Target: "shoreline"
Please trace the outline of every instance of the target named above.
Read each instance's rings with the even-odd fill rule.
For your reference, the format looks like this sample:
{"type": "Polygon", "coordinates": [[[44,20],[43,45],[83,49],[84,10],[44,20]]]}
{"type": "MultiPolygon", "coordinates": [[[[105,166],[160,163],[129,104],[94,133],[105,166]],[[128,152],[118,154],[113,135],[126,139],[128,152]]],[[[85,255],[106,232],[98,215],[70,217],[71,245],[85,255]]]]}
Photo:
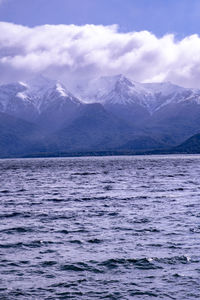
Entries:
{"type": "Polygon", "coordinates": [[[22,159],[43,158],[65,158],[92,157],[110,157],[137,156],[166,156],[171,156],[175,155],[186,156],[196,155],[196,156],[200,155],[200,153],[196,153],[178,152],[171,152],[157,151],[153,151],[145,152],[147,151],[141,152],[134,152],[126,151],[128,152],[107,151],[91,151],[87,152],[75,152],[67,153],[69,152],[49,153],[38,153],[28,154],[14,155],[4,156],[0,157],[0,160],[9,159],[22,159]]]}

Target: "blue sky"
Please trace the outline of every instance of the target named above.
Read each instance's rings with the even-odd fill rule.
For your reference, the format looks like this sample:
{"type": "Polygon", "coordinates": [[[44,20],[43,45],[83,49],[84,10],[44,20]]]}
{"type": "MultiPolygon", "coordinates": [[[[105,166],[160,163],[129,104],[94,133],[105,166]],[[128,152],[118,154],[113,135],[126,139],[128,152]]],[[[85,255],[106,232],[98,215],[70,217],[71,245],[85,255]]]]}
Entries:
{"type": "Polygon", "coordinates": [[[0,0],[0,20],[28,26],[33,26],[45,24],[74,24],[78,25],[91,24],[104,24],[102,25],[119,24],[121,32],[147,30],[152,32],[158,36],[161,36],[167,33],[172,33],[181,38],[188,35],[196,33],[200,34],[200,0],[0,0]]]}

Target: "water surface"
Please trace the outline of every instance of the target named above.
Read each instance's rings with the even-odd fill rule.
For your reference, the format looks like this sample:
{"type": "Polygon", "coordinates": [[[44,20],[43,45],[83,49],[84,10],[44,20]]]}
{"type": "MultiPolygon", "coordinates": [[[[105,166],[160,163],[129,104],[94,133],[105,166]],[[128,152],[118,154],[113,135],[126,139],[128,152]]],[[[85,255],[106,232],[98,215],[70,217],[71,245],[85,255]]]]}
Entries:
{"type": "Polygon", "coordinates": [[[0,160],[0,299],[16,300],[39,299],[139,299],[200,299],[200,156],[189,156],[92,157],[77,158],[0,160]]]}

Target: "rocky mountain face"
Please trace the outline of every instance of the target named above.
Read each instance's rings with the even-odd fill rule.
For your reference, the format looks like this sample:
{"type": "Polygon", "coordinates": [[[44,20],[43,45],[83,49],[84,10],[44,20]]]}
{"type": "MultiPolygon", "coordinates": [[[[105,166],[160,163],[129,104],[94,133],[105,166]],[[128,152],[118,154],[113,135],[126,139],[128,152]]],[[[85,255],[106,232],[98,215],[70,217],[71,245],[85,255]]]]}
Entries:
{"type": "Polygon", "coordinates": [[[89,82],[87,86],[80,86],[71,93],[66,88],[62,83],[39,76],[29,81],[12,83],[0,86],[0,156],[19,155],[32,153],[51,152],[95,151],[120,150],[145,150],[160,149],[178,145],[186,139],[200,131],[200,90],[183,88],[167,82],[161,83],[137,83],[121,75],[110,77],[102,77],[89,82]]]}

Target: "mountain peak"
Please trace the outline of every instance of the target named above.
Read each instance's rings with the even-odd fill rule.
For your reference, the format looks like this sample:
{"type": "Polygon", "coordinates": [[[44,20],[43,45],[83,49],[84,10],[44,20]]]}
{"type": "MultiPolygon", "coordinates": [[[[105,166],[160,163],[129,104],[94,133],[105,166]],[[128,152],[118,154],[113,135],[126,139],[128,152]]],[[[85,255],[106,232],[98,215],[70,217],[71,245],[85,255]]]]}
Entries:
{"type": "MultiPolygon", "coordinates": [[[[113,78],[115,78],[117,81],[124,81],[124,80],[128,80],[128,78],[124,75],[123,74],[117,74],[117,75],[113,76],[113,78]]],[[[112,76],[111,77],[112,77],[112,76]]]]}
{"type": "Polygon", "coordinates": [[[98,78],[93,80],[86,86],[78,91],[79,97],[88,103],[97,102],[104,104],[115,105],[115,104],[122,105],[138,105],[148,110],[151,115],[162,107],[171,103],[186,101],[192,101],[198,103],[200,102],[200,91],[192,89],[187,89],[172,83],[169,81],[165,82],[153,83],[140,83],[132,80],[128,78],[122,74],[118,74],[113,76],[106,76],[98,78]]]}
{"type": "Polygon", "coordinates": [[[118,75],[110,76],[103,76],[98,79],[97,80],[109,82],[114,85],[117,83],[129,84],[133,85],[133,82],[128,78],[122,74],[116,74],[118,75]]]}
{"type": "Polygon", "coordinates": [[[134,85],[132,81],[123,75],[121,74],[116,76],[116,80],[115,87],[120,88],[125,87],[129,88],[127,87],[134,87],[134,85]]]}

